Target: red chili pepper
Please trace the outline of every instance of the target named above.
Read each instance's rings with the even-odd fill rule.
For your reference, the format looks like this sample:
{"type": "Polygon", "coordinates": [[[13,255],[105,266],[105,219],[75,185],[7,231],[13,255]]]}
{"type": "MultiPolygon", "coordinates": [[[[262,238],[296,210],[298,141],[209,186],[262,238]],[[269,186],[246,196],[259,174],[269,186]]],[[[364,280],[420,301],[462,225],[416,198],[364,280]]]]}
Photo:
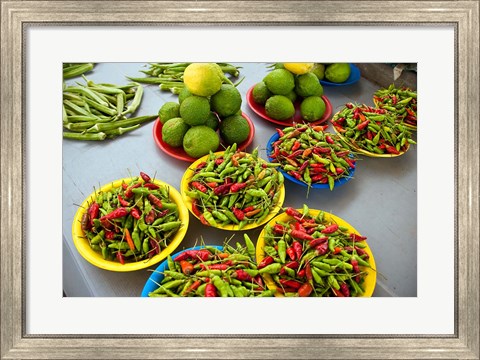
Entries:
{"type": "Polygon", "coordinates": [[[235,193],[246,187],[248,185],[245,181],[244,183],[235,183],[231,186],[230,191],[234,193],[235,193]]]}
{"type": "Polygon", "coordinates": [[[155,210],[152,209],[145,217],[144,219],[145,223],[149,225],[153,223],[155,219],[155,210]]]}
{"type": "Polygon", "coordinates": [[[323,243],[327,242],[328,238],[329,237],[322,237],[320,238],[316,238],[309,242],[309,247],[314,248],[323,243]]]}
{"type": "Polygon", "coordinates": [[[296,270],[301,265],[297,262],[299,261],[291,261],[287,263],[284,266],[289,268],[292,269],[296,270]]]}
{"type": "Polygon", "coordinates": [[[334,233],[334,232],[338,230],[338,228],[339,228],[337,224],[332,224],[326,227],[322,230],[321,229],[321,233],[328,234],[334,233]]]}
{"type": "Polygon", "coordinates": [[[285,227],[283,225],[279,224],[275,224],[273,228],[273,232],[277,235],[281,235],[285,233],[286,231],[285,227]]]}
{"type": "MultiPolygon", "coordinates": [[[[204,160],[203,162],[200,162],[197,166],[195,170],[200,170],[200,169],[204,168],[207,164],[204,160]]],[[[198,171],[194,171],[196,172],[198,171]]]]}
{"type": "Polygon", "coordinates": [[[150,176],[149,176],[145,173],[144,172],[140,172],[140,175],[141,177],[144,181],[146,183],[150,182],[151,180],[150,176]]]}
{"type": "Polygon", "coordinates": [[[215,164],[218,166],[223,163],[224,159],[222,158],[218,158],[215,160],[215,164]]]}
{"type": "Polygon", "coordinates": [[[354,105],[351,103],[346,103],[345,105],[348,109],[352,109],[354,105]]]}
{"type": "Polygon", "coordinates": [[[345,297],[340,290],[336,290],[336,289],[332,287],[332,289],[331,287],[332,291],[336,297],[345,297]]]}
{"type": "Polygon", "coordinates": [[[302,149],[298,150],[297,150],[293,152],[289,155],[286,157],[289,159],[293,159],[301,155],[302,155],[304,150],[300,150],[302,149]]]}
{"type": "Polygon", "coordinates": [[[332,253],[336,254],[340,253],[342,249],[339,247],[335,247],[334,250],[334,252],[332,253]]]}
{"type": "Polygon", "coordinates": [[[350,233],[350,238],[354,241],[363,241],[367,239],[367,237],[359,235],[354,233],[350,233]]]}
{"type": "Polygon", "coordinates": [[[304,226],[299,222],[297,220],[294,225],[294,229],[299,231],[306,232],[306,230],[304,226]]]}
{"type": "Polygon", "coordinates": [[[355,127],[358,130],[362,130],[367,127],[370,122],[370,120],[364,120],[355,127]]]}
{"type": "Polygon", "coordinates": [[[358,263],[358,261],[352,257],[350,260],[350,262],[352,266],[354,273],[359,273],[360,271],[358,263]]]}
{"type": "Polygon", "coordinates": [[[369,258],[369,256],[367,252],[363,249],[359,247],[356,246],[354,247],[358,255],[360,255],[362,258],[367,259],[369,258]]]}
{"type": "Polygon", "coordinates": [[[273,257],[271,256],[267,256],[257,265],[257,269],[260,269],[264,267],[273,263],[274,261],[273,257]]]}
{"type": "Polygon", "coordinates": [[[371,131],[369,129],[366,134],[366,138],[369,140],[372,140],[374,136],[373,135],[371,131]]]}
{"type": "Polygon", "coordinates": [[[105,234],[105,238],[109,240],[114,240],[115,236],[115,233],[112,231],[106,231],[105,234]]]}
{"type": "Polygon", "coordinates": [[[297,293],[299,297],[307,297],[312,293],[313,289],[313,288],[309,283],[305,283],[299,288],[297,293]]]}
{"type": "Polygon", "coordinates": [[[299,173],[302,173],[306,168],[309,164],[309,161],[307,160],[303,162],[303,163],[298,170],[299,173]]]}
{"type": "Polygon", "coordinates": [[[336,143],[335,142],[331,136],[327,135],[326,137],[325,135],[325,141],[326,139],[327,143],[332,144],[336,143]]]}
{"type": "Polygon", "coordinates": [[[127,209],[122,207],[120,207],[101,217],[100,220],[110,220],[123,217],[127,215],[129,213],[127,209]]]}
{"type": "Polygon", "coordinates": [[[122,182],[121,187],[122,185],[123,190],[127,190],[128,186],[126,183],[122,182]]]}
{"type": "Polygon", "coordinates": [[[202,213],[199,208],[197,199],[194,199],[192,202],[192,212],[198,217],[199,217],[203,214],[202,213]]]}
{"type": "Polygon", "coordinates": [[[231,209],[233,210],[232,211],[236,218],[240,221],[242,221],[244,219],[245,215],[243,211],[235,207],[231,209]]]}
{"type": "Polygon", "coordinates": [[[241,269],[237,269],[236,271],[235,269],[236,279],[237,279],[241,281],[248,281],[248,282],[252,281],[252,278],[245,270],[241,269]]]}
{"type": "Polygon", "coordinates": [[[323,242],[325,243],[322,243],[316,247],[315,248],[315,253],[319,255],[323,255],[327,253],[328,251],[328,242],[323,242]]]}
{"type": "Polygon", "coordinates": [[[329,153],[331,152],[330,148],[326,147],[315,147],[313,150],[314,153],[318,155],[320,154],[324,154],[329,153]]]}
{"type": "Polygon", "coordinates": [[[228,264],[223,264],[224,263],[220,264],[216,264],[208,265],[200,264],[200,267],[204,270],[219,270],[223,271],[227,270],[229,266],[228,264]]]}
{"type": "Polygon", "coordinates": [[[306,273],[306,271],[304,267],[303,269],[302,269],[297,272],[297,276],[301,278],[305,277],[306,273]]]}
{"type": "Polygon", "coordinates": [[[282,130],[278,128],[276,128],[276,132],[278,133],[279,137],[283,137],[284,135],[284,134],[283,130],[282,130]]]}
{"type": "Polygon", "coordinates": [[[253,278],[253,282],[254,282],[258,285],[259,285],[260,288],[263,288],[264,286],[263,280],[261,276],[262,275],[258,275],[253,278]]]}
{"type": "Polygon", "coordinates": [[[92,227],[94,223],[93,220],[97,218],[99,214],[99,211],[100,207],[98,203],[94,202],[93,202],[88,209],[88,215],[90,220],[90,224],[92,227]]]}
{"type": "Polygon", "coordinates": [[[205,297],[217,297],[217,292],[216,288],[213,284],[209,282],[206,286],[205,289],[205,297]]]}
{"type": "Polygon", "coordinates": [[[150,245],[152,249],[153,249],[155,254],[159,254],[160,252],[160,248],[159,244],[155,239],[151,238],[149,238],[150,245]]]}
{"type": "MultiPolygon", "coordinates": [[[[300,259],[302,257],[303,249],[302,245],[298,242],[293,240],[292,245],[293,248],[297,259],[300,259]]],[[[296,259],[291,259],[294,260],[296,259]]]]}
{"type": "Polygon", "coordinates": [[[130,205],[130,203],[122,198],[121,194],[117,195],[118,200],[121,205],[125,207],[131,206],[130,205]]]}
{"type": "Polygon", "coordinates": [[[355,161],[350,159],[347,156],[344,160],[347,162],[350,167],[351,168],[355,168],[355,161]]]}
{"type": "Polygon", "coordinates": [[[132,217],[138,220],[141,216],[141,212],[135,207],[133,209],[132,207],[130,214],[131,212],[132,217]]]}
{"type": "Polygon", "coordinates": [[[144,183],[143,186],[144,187],[151,190],[155,190],[159,189],[159,186],[153,183],[149,182],[150,183],[144,183]]]}
{"type": "Polygon", "coordinates": [[[202,284],[202,281],[200,280],[195,280],[187,289],[183,291],[182,296],[185,296],[194,291],[202,284]]]}
{"type": "Polygon", "coordinates": [[[119,251],[117,251],[116,256],[118,260],[122,265],[126,263],[125,262],[123,254],[119,251]]]}
{"type": "Polygon", "coordinates": [[[338,167],[335,169],[337,174],[338,175],[342,174],[345,170],[342,168],[338,167]]]}
{"type": "Polygon", "coordinates": [[[307,262],[305,266],[305,274],[306,278],[308,281],[312,281],[313,277],[311,267],[309,262],[307,262]]]}
{"type": "Polygon", "coordinates": [[[296,229],[292,230],[291,229],[290,236],[296,239],[310,241],[314,239],[312,236],[303,231],[295,230],[296,229]]]}
{"type": "Polygon", "coordinates": [[[285,288],[291,288],[297,290],[302,286],[302,283],[299,282],[295,280],[279,279],[280,284],[285,288]]]}
{"type": "Polygon", "coordinates": [[[286,250],[287,255],[288,255],[291,260],[296,260],[296,254],[294,249],[292,248],[294,247],[288,247],[286,250]]]}
{"type": "Polygon", "coordinates": [[[134,194],[132,190],[141,186],[141,184],[140,183],[136,183],[129,187],[127,189],[124,194],[126,198],[131,198],[134,194]]]}
{"type": "Polygon", "coordinates": [[[253,206],[249,206],[243,209],[241,210],[245,213],[253,210],[256,208],[253,206]]]}
{"type": "Polygon", "coordinates": [[[208,192],[207,191],[206,185],[205,187],[202,183],[195,181],[194,181],[190,183],[193,187],[202,192],[204,193],[208,192]]]}
{"type": "Polygon", "coordinates": [[[148,194],[147,197],[148,199],[151,203],[159,208],[162,208],[162,203],[160,199],[158,198],[153,194],[148,194]]]}
{"type": "Polygon", "coordinates": [[[341,283],[340,285],[340,289],[341,293],[345,296],[343,297],[349,297],[350,295],[350,291],[347,284],[345,283],[341,283]]]}
{"type": "Polygon", "coordinates": [[[232,185],[231,183],[227,183],[219,186],[214,189],[215,196],[216,195],[223,195],[229,192],[230,188],[232,185]]]}
{"type": "Polygon", "coordinates": [[[387,152],[391,154],[396,154],[396,155],[400,154],[400,152],[396,150],[396,148],[392,146],[388,145],[385,145],[387,152]]]}
{"type": "Polygon", "coordinates": [[[300,180],[302,179],[302,175],[299,172],[292,170],[288,172],[291,176],[292,175],[295,179],[300,180]]]}

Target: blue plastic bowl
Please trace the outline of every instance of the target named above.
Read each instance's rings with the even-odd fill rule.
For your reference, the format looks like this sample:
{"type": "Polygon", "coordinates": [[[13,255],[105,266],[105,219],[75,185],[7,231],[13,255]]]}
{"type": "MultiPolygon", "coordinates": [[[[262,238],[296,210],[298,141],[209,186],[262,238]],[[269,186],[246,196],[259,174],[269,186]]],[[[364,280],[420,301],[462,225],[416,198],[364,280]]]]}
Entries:
{"type": "Polygon", "coordinates": [[[336,83],[325,80],[324,79],[320,80],[320,83],[325,86],[344,86],[351,85],[359,81],[361,76],[361,75],[360,71],[358,67],[350,63],[350,67],[351,71],[349,78],[344,82],[340,83],[336,83]]]}
{"type": "MultiPolygon", "coordinates": [[[[268,141],[266,148],[267,155],[269,162],[273,162],[275,159],[269,155],[273,152],[273,143],[279,139],[279,133],[274,133],[268,141]]],[[[342,185],[349,181],[353,176],[355,172],[355,168],[351,169],[348,176],[339,179],[334,181],[334,190],[338,186],[342,185]]],[[[278,169],[284,176],[286,178],[290,181],[305,187],[309,187],[305,182],[297,180],[297,179],[290,175],[286,172],[280,167],[278,169]]],[[[310,187],[314,189],[329,189],[329,184],[313,183],[310,187]]]]}
{"type": "MultiPolygon", "coordinates": [[[[168,261],[164,260],[155,270],[151,275],[147,281],[141,293],[141,297],[149,297],[148,294],[152,292],[158,288],[158,286],[164,278],[163,272],[168,269],[168,261]]],[[[198,246],[189,248],[176,253],[172,255],[172,259],[174,259],[179,255],[186,251],[191,250],[199,250],[206,247],[204,246],[198,246]]],[[[223,246],[217,246],[213,245],[208,247],[215,248],[219,250],[223,250],[223,246]]]]}

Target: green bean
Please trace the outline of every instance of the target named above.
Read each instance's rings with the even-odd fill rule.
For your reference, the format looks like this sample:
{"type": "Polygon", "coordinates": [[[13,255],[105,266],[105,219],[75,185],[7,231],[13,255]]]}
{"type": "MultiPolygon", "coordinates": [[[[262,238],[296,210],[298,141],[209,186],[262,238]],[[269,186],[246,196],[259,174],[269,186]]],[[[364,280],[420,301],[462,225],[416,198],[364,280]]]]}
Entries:
{"type": "Polygon", "coordinates": [[[67,132],[63,132],[63,137],[68,139],[79,140],[95,141],[96,140],[104,140],[107,136],[104,132],[92,133],[81,133],[67,132]]]}
{"type": "Polygon", "coordinates": [[[67,67],[63,67],[63,79],[67,79],[72,78],[76,76],[78,76],[84,73],[93,69],[94,65],[93,63],[83,63],[79,64],[74,64],[70,66],[67,67]]]}

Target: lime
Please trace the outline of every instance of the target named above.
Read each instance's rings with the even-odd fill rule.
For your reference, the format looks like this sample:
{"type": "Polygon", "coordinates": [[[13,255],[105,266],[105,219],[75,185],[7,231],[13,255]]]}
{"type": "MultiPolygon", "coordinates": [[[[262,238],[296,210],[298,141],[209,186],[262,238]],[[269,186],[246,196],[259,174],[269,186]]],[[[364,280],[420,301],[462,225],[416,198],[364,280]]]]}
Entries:
{"type": "Polygon", "coordinates": [[[183,120],[182,118],[176,117],[178,118],[173,118],[169,120],[163,125],[162,130],[162,140],[169,145],[173,147],[178,147],[182,146],[184,135],[188,131],[189,127],[183,120]]]}
{"type": "Polygon", "coordinates": [[[274,95],[267,100],[265,106],[266,115],[273,119],[282,121],[291,118],[295,114],[295,110],[294,106],[292,102],[288,97],[281,95],[274,95]]]}
{"type": "Polygon", "coordinates": [[[163,124],[169,120],[173,118],[180,117],[179,110],[180,105],[178,103],[174,102],[167,102],[163,104],[158,113],[160,121],[163,124]]]}
{"type": "Polygon", "coordinates": [[[293,104],[297,99],[297,94],[293,89],[291,92],[286,95],[284,95],[292,101],[293,104]]]}
{"type": "Polygon", "coordinates": [[[336,83],[341,83],[346,81],[350,75],[351,69],[350,70],[350,65],[347,63],[334,63],[329,65],[328,65],[325,70],[325,78],[330,81],[336,83]]]}
{"type": "Polygon", "coordinates": [[[210,112],[209,116],[208,116],[206,121],[204,124],[204,125],[209,127],[213,129],[213,130],[217,130],[219,125],[219,121],[218,117],[214,112],[210,112]]]}
{"type": "Polygon", "coordinates": [[[183,101],[185,99],[188,97],[193,95],[188,89],[185,85],[180,91],[178,95],[178,101],[180,105],[183,101]]]}
{"type": "Polygon", "coordinates": [[[209,100],[205,97],[193,95],[186,98],[180,105],[180,115],[187,125],[194,126],[204,124],[210,112],[210,105],[209,100]]]}
{"type": "Polygon", "coordinates": [[[192,63],[185,68],[183,76],[183,82],[190,92],[195,95],[207,97],[212,95],[219,91],[223,82],[225,75],[217,63],[192,63]]]}
{"type": "Polygon", "coordinates": [[[315,63],[315,64],[311,72],[315,74],[319,80],[323,80],[324,78],[325,69],[325,65],[321,63],[315,63]]]}
{"type": "Polygon", "coordinates": [[[221,118],[227,117],[234,114],[241,108],[242,100],[241,94],[235,86],[228,84],[223,84],[218,92],[211,96],[210,100],[210,104],[212,111],[216,112],[221,118]]]}
{"type": "Polygon", "coordinates": [[[283,69],[275,69],[267,74],[263,79],[268,89],[272,94],[279,95],[285,95],[294,89],[295,85],[294,75],[287,70],[283,69]]]}
{"type": "Polygon", "coordinates": [[[266,82],[260,81],[254,87],[252,91],[253,100],[258,104],[263,105],[264,105],[266,101],[272,94],[268,89],[265,83],[266,82]]]}
{"type": "Polygon", "coordinates": [[[209,127],[204,125],[191,127],[185,134],[183,141],[183,147],[186,153],[190,156],[194,158],[199,158],[210,153],[210,151],[215,151],[219,148],[220,141],[219,137],[216,131],[209,127]]]}
{"type": "Polygon", "coordinates": [[[274,63],[274,69],[283,69],[285,68],[283,64],[284,63],[274,63]]]}
{"type": "Polygon", "coordinates": [[[318,120],[322,117],[325,112],[326,106],[324,101],[321,97],[317,96],[312,96],[305,98],[302,102],[300,106],[300,112],[303,119],[307,121],[312,122],[318,120]]]}
{"type": "Polygon", "coordinates": [[[220,123],[219,128],[221,137],[227,144],[231,145],[235,143],[240,144],[248,138],[250,131],[250,127],[248,122],[243,116],[237,115],[233,115],[223,119],[220,123]]]}
{"type": "Polygon", "coordinates": [[[293,73],[298,75],[305,74],[311,71],[314,66],[314,63],[283,63],[284,67],[284,68],[293,73]]]}
{"type": "Polygon", "coordinates": [[[323,93],[323,88],[318,79],[316,75],[310,72],[305,74],[299,75],[296,77],[296,81],[295,90],[296,94],[302,97],[317,96],[321,96],[323,93]]]}

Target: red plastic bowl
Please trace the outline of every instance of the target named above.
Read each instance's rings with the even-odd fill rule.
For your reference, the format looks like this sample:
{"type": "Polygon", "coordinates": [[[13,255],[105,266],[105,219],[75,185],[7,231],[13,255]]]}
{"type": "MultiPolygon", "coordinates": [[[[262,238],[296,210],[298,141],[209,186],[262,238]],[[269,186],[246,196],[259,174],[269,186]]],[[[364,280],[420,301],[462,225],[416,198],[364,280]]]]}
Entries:
{"type": "Polygon", "coordinates": [[[259,116],[265,120],[277,124],[285,126],[290,126],[296,123],[305,123],[315,125],[319,125],[325,123],[330,117],[332,113],[332,106],[328,98],[324,95],[321,96],[325,103],[326,107],[325,111],[322,117],[318,120],[313,122],[309,122],[302,119],[300,112],[300,101],[296,101],[294,104],[295,108],[295,113],[293,117],[284,121],[276,120],[271,118],[266,114],[264,106],[259,104],[254,101],[253,96],[253,89],[255,85],[253,85],[247,92],[247,102],[250,108],[259,116]]]}
{"type": "MultiPolygon", "coordinates": [[[[159,148],[165,153],[170,156],[183,161],[193,162],[197,159],[190,156],[186,153],[182,147],[173,147],[165,143],[162,138],[162,129],[163,125],[159,118],[155,122],[153,128],[153,136],[156,143],[159,148]]],[[[242,112],[242,116],[246,119],[249,124],[250,130],[249,134],[246,140],[240,144],[238,144],[237,148],[242,151],[246,149],[250,145],[253,140],[254,135],[255,131],[254,125],[250,118],[246,114],[242,112]]],[[[216,151],[221,151],[229,145],[221,141],[220,145],[216,151]]]]}

